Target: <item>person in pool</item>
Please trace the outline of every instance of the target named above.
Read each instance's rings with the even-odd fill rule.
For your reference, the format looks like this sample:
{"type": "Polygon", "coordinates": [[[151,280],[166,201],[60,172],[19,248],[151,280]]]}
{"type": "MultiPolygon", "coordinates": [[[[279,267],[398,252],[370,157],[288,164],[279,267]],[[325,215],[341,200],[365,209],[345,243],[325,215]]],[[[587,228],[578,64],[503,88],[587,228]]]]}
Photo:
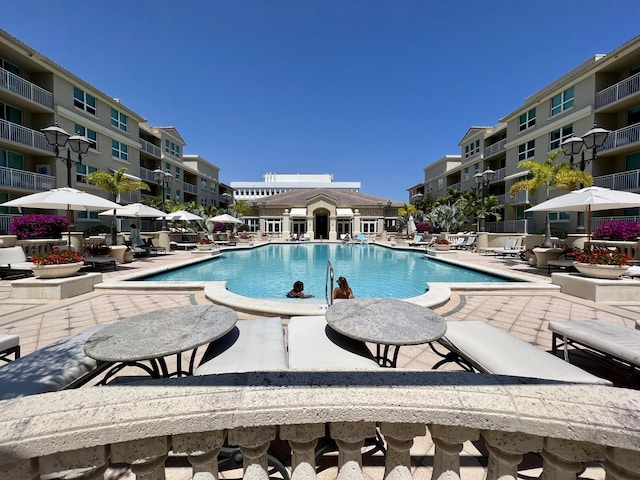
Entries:
{"type": "Polygon", "coordinates": [[[289,298],[310,298],[314,296],[312,295],[308,295],[304,294],[304,286],[303,282],[298,280],[298,281],[294,282],[292,290],[291,290],[285,295],[289,298]]]}
{"type": "Polygon", "coordinates": [[[338,285],[333,292],[333,299],[353,299],[354,295],[352,290],[349,285],[345,277],[340,276],[337,281],[338,285]]]}

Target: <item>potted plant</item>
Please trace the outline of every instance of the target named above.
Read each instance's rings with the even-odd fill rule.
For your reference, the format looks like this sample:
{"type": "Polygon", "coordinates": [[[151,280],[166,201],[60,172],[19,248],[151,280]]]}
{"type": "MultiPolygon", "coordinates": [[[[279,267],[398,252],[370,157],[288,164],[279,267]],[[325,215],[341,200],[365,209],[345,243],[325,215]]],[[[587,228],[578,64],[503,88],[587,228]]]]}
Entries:
{"type": "Polygon", "coordinates": [[[64,250],[54,247],[48,253],[34,255],[30,258],[33,264],[32,269],[35,275],[40,278],[60,278],[74,275],[84,264],[84,257],[80,253],[68,250],[64,250]]]}
{"type": "Polygon", "coordinates": [[[87,252],[89,256],[108,256],[111,252],[112,251],[111,247],[105,244],[102,244],[98,245],[93,245],[87,248],[87,252]]]}
{"type": "Polygon", "coordinates": [[[565,254],[565,258],[573,258],[575,267],[582,275],[593,278],[616,279],[628,269],[631,258],[627,255],[615,249],[585,249],[581,251],[569,252],[565,254]]]}
{"type": "Polygon", "coordinates": [[[204,238],[200,238],[197,242],[197,246],[198,250],[210,250],[214,242],[212,240],[207,237],[202,237],[204,238]]]}
{"type": "Polygon", "coordinates": [[[451,246],[451,242],[449,240],[442,238],[437,238],[435,241],[434,246],[436,250],[441,251],[445,251],[449,250],[451,246]]]}

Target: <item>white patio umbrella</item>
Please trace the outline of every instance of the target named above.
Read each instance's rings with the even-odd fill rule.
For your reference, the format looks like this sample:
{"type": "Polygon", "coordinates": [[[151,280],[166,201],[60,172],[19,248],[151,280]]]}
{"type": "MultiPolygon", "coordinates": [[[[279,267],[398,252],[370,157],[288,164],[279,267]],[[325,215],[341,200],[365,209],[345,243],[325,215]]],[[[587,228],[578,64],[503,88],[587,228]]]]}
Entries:
{"type": "Polygon", "coordinates": [[[208,220],[213,222],[224,223],[231,223],[241,224],[245,223],[241,220],[228,214],[222,214],[209,218],[208,220]]]}
{"type": "MultiPolygon", "coordinates": [[[[117,209],[117,215],[119,216],[139,218],[147,218],[160,217],[166,214],[160,210],[150,206],[139,203],[134,203],[132,204],[126,205],[117,209]]],[[[113,210],[108,210],[103,212],[99,213],[100,216],[113,215],[113,210]]]]}
{"type": "Polygon", "coordinates": [[[408,221],[407,227],[408,235],[412,235],[417,229],[414,219],[412,215],[410,215],[408,221]]]}
{"type": "Polygon", "coordinates": [[[567,194],[548,200],[526,210],[526,212],[545,211],[575,211],[587,213],[587,241],[590,242],[591,234],[591,212],[596,211],[640,207],[640,195],[630,192],[614,190],[593,186],[573,191],[567,194]]]}
{"type": "Polygon", "coordinates": [[[163,215],[159,218],[163,217],[170,221],[188,221],[203,220],[203,218],[197,215],[187,211],[182,210],[181,211],[171,212],[163,215]]]}
{"type": "Polygon", "coordinates": [[[71,238],[70,231],[70,211],[93,211],[107,209],[118,209],[122,206],[105,198],[69,187],[60,188],[28,195],[0,204],[0,206],[39,209],[66,210],[67,214],[69,241],[69,247],[71,238]]]}

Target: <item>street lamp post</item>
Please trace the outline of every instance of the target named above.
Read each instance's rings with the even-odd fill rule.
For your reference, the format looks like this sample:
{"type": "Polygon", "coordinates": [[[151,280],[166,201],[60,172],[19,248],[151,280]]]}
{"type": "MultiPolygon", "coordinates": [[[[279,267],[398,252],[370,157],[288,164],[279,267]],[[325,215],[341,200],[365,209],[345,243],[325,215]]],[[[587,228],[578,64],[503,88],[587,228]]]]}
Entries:
{"type": "Polygon", "coordinates": [[[480,186],[481,192],[481,212],[479,230],[481,232],[486,232],[485,214],[486,216],[485,203],[485,190],[489,185],[495,175],[495,171],[488,169],[481,173],[479,172],[475,174],[473,178],[475,183],[480,186]]]}
{"type": "MultiPolygon", "coordinates": [[[[171,183],[173,177],[171,173],[164,171],[160,169],[153,170],[155,180],[160,187],[162,191],[161,204],[162,211],[166,213],[165,206],[166,189],[171,183]]],[[[162,218],[162,224],[161,231],[168,231],[167,223],[164,215],[162,218]]]]}
{"type": "MultiPolygon", "coordinates": [[[[581,154],[578,167],[582,173],[585,170],[587,163],[597,158],[597,150],[602,147],[608,136],[610,131],[598,127],[594,123],[594,127],[581,137],[572,136],[560,144],[565,155],[570,157],[570,165],[575,168],[574,159],[574,155],[581,154]],[[585,150],[591,150],[592,154],[590,159],[585,159],[585,150]]],[[[584,217],[584,212],[578,212],[576,232],[585,232],[584,217]]],[[[584,187],[581,183],[580,188],[584,187]]]]}
{"type": "Polygon", "coordinates": [[[67,186],[71,188],[71,170],[73,166],[82,163],[82,155],[86,155],[91,145],[91,141],[84,136],[78,135],[71,135],[61,128],[56,121],[55,126],[51,126],[41,130],[45,135],[47,141],[50,146],[54,147],[54,152],[57,158],[61,159],[66,166],[67,170],[67,186]],[[66,156],[60,156],[61,149],[66,147],[66,156]],[[71,150],[77,155],[77,160],[71,159],[71,150]]]}

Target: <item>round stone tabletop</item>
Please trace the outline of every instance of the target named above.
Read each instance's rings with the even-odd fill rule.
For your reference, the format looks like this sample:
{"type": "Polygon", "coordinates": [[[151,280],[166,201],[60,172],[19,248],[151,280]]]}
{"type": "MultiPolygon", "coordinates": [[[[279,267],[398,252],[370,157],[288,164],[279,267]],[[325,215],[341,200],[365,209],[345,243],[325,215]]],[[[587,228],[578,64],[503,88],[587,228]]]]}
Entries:
{"type": "Polygon", "coordinates": [[[326,321],[333,329],[342,334],[355,339],[367,342],[389,345],[412,345],[426,343],[442,338],[446,331],[446,322],[442,317],[428,308],[400,300],[380,298],[358,298],[349,300],[338,301],[329,307],[326,313],[326,321]]]}
{"type": "Polygon", "coordinates": [[[189,306],[160,310],[132,317],[107,326],[90,337],[85,344],[84,350],[88,356],[97,360],[116,362],[130,362],[158,358],[193,349],[223,336],[235,326],[237,319],[237,313],[230,308],[214,305],[208,306],[189,306]]]}

